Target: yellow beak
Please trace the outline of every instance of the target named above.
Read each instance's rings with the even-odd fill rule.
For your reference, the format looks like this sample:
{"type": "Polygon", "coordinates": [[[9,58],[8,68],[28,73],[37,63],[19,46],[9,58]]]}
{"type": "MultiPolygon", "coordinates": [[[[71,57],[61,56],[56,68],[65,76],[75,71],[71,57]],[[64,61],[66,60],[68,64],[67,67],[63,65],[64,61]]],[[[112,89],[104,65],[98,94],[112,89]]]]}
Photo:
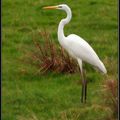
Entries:
{"type": "Polygon", "coordinates": [[[46,6],[48,7],[43,7],[43,9],[57,9],[59,7],[57,6],[46,6]]]}

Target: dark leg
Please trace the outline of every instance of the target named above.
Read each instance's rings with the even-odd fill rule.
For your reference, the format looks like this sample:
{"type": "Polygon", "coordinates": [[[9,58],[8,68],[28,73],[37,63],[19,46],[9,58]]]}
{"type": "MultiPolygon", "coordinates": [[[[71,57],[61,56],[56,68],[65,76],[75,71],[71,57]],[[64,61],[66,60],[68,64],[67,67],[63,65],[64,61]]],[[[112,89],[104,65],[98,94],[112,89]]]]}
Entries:
{"type": "Polygon", "coordinates": [[[87,94],[87,80],[85,80],[85,102],[86,104],[87,94]]]}
{"type": "Polygon", "coordinates": [[[85,72],[83,75],[83,71],[81,71],[82,83],[82,88],[81,101],[82,103],[86,103],[87,95],[87,81],[85,77],[85,72]]]}
{"type": "Polygon", "coordinates": [[[86,76],[86,72],[84,70],[84,76],[85,80],[84,78],[85,86],[85,102],[86,104],[87,94],[87,82],[85,74],[86,76]]]}
{"type": "Polygon", "coordinates": [[[81,103],[85,102],[84,101],[84,84],[82,79],[82,86],[81,99],[81,103]]]}
{"type": "Polygon", "coordinates": [[[85,95],[85,83],[83,73],[81,70],[82,83],[82,87],[81,98],[81,102],[84,103],[85,95]]]}
{"type": "Polygon", "coordinates": [[[86,102],[87,90],[87,82],[84,78],[84,75],[82,67],[82,60],[78,59],[78,63],[80,67],[79,69],[81,73],[82,83],[82,89],[81,93],[82,91],[81,96],[81,101],[82,103],[86,102]]]}

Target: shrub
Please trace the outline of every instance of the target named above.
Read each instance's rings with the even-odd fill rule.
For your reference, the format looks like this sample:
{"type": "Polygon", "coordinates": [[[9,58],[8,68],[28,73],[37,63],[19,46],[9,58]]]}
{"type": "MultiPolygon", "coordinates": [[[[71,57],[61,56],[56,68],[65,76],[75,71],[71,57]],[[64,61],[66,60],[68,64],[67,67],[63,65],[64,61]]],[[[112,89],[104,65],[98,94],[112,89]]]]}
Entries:
{"type": "Polygon", "coordinates": [[[105,106],[109,107],[111,110],[113,114],[111,115],[111,119],[109,120],[117,119],[118,115],[118,94],[117,90],[118,92],[118,87],[117,80],[106,80],[103,86],[103,95],[102,93],[103,96],[102,97],[104,101],[105,106]]]}
{"type": "Polygon", "coordinates": [[[24,58],[21,60],[23,61],[30,64],[34,65],[39,69],[37,70],[41,73],[45,73],[49,71],[52,71],[60,73],[76,73],[74,72],[78,71],[78,66],[75,61],[71,58],[70,57],[64,50],[62,47],[57,48],[55,43],[53,43],[53,41],[50,36],[49,33],[44,30],[45,31],[39,32],[36,34],[39,35],[40,38],[44,40],[44,42],[42,43],[37,39],[36,38],[34,35],[33,38],[34,51],[28,52],[26,53],[27,58],[26,59],[24,58]]]}

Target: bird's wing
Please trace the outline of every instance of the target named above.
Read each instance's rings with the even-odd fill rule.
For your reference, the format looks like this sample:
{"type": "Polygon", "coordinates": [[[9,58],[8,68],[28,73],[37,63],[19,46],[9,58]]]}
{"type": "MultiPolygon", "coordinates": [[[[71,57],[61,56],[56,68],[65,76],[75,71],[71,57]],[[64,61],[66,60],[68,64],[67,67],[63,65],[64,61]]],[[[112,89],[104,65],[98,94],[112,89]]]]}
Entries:
{"type": "Polygon", "coordinates": [[[99,58],[91,46],[84,40],[80,37],[74,34],[72,34],[67,37],[66,38],[65,45],[66,43],[66,51],[67,49],[69,53],[75,56],[75,57],[84,61],[101,69],[104,69],[104,71],[106,70],[103,64],[100,60],[99,58]]]}

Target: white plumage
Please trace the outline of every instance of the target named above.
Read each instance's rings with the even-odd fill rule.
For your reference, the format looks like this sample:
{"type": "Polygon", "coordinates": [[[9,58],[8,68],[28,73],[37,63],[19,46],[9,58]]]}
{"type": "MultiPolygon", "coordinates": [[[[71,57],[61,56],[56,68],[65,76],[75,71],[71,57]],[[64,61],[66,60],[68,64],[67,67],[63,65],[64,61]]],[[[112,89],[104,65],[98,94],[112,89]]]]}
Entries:
{"type": "Polygon", "coordinates": [[[71,56],[78,60],[84,61],[94,66],[100,70],[101,72],[106,73],[107,73],[106,68],[105,68],[103,63],[102,63],[97,55],[90,45],[84,40],[78,36],[74,34],[72,34],[67,37],[66,38],[65,43],[64,41],[65,45],[62,47],[68,51],[71,56]]]}
{"type": "Polygon", "coordinates": [[[93,49],[85,40],[78,36],[74,34],[70,34],[69,36],[65,37],[64,32],[64,26],[68,23],[69,23],[72,17],[71,9],[65,4],[60,4],[62,5],[52,6],[44,7],[44,9],[56,9],[63,10],[67,13],[67,17],[61,20],[58,27],[58,38],[59,42],[64,49],[74,58],[77,60],[80,67],[82,80],[82,96],[81,100],[83,103],[84,99],[86,102],[87,81],[83,78],[82,61],[84,61],[94,66],[99,69],[99,70],[105,74],[107,73],[107,71],[104,65],[99,58],[96,53],[93,49]],[[82,97],[84,96],[85,98],[82,97]]]}

